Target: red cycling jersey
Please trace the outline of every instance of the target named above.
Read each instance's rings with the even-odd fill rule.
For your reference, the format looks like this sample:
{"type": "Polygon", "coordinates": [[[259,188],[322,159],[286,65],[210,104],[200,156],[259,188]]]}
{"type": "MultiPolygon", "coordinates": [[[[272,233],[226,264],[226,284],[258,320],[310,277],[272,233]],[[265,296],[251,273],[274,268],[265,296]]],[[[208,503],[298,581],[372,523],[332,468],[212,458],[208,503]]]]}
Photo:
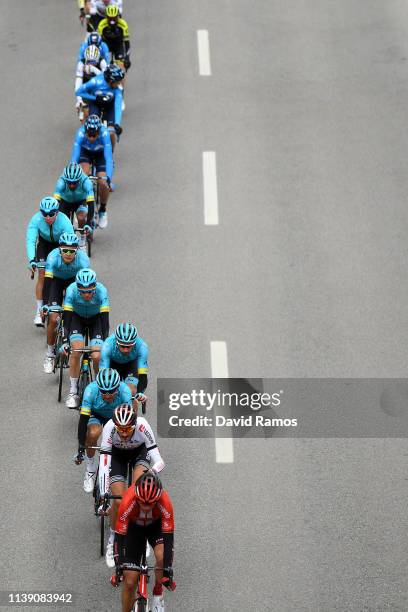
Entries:
{"type": "Polygon", "coordinates": [[[161,528],[163,533],[174,533],[174,517],[173,506],[170,497],[164,490],[158,500],[146,511],[141,508],[135,494],[135,489],[132,485],[124,494],[119,507],[115,529],[117,534],[126,535],[130,521],[142,526],[147,526],[151,524],[155,521],[161,519],[161,528]]]}

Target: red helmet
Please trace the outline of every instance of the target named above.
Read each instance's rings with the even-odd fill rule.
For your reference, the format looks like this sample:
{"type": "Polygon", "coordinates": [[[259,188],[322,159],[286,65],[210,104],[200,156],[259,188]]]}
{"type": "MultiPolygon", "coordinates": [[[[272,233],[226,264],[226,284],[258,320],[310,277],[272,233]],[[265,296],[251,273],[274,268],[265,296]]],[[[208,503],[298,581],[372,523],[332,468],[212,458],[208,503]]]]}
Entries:
{"type": "Polygon", "coordinates": [[[148,472],[144,472],[135,483],[135,491],[136,497],[140,502],[148,504],[152,504],[158,500],[162,493],[163,489],[162,484],[156,473],[148,472]]]}

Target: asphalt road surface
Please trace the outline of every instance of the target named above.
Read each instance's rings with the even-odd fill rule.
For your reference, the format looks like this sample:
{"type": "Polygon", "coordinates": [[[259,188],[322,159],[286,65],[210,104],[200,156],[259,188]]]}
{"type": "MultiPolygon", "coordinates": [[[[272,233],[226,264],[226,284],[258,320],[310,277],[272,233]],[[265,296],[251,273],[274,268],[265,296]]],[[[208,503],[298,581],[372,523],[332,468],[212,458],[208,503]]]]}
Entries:
{"type": "MultiPolygon", "coordinates": [[[[209,377],[216,369],[211,358],[211,341],[225,342],[230,377],[389,377],[406,375],[408,337],[407,282],[407,190],[408,5],[401,0],[316,0],[312,2],[275,0],[125,1],[125,14],[131,29],[133,65],[127,81],[123,136],[115,156],[117,191],[111,196],[109,228],[97,235],[92,263],[112,297],[112,324],[133,319],[150,347],[149,420],[156,427],[156,377],[209,377]],[[202,156],[207,151],[216,153],[218,225],[205,225],[202,156]],[[208,30],[212,75],[200,76],[196,30],[208,30]]],[[[176,513],[175,594],[166,594],[167,610],[226,612],[241,610],[288,612],[402,612],[408,610],[406,440],[233,440],[233,462],[217,464],[214,440],[159,440],[167,467],[163,477],[173,499],[176,513]]],[[[98,528],[89,497],[82,490],[83,468],[75,466],[77,414],[56,403],[56,380],[43,374],[44,333],[33,326],[33,286],[26,267],[24,233],[41,197],[50,194],[70,152],[77,122],[73,94],[75,57],[83,35],[74,0],[15,0],[4,5],[0,24],[2,145],[2,220],[0,231],[3,268],[2,315],[2,409],[0,590],[73,591],[76,602],[69,608],[78,612],[119,610],[119,593],[108,584],[109,571],[98,554],[98,528]]]]}

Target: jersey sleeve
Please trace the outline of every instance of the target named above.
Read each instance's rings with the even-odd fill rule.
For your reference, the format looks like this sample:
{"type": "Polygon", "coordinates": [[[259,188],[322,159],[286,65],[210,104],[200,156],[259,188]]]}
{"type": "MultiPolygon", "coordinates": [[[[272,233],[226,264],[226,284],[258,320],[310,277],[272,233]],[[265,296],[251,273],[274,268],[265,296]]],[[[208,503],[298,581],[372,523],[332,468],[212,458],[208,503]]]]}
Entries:
{"type": "Polygon", "coordinates": [[[93,401],[93,387],[91,382],[85,389],[80,410],[80,414],[86,416],[90,416],[92,411],[93,401]]]}
{"type": "Polygon", "coordinates": [[[115,123],[119,125],[121,124],[122,113],[122,109],[123,95],[121,88],[117,88],[113,91],[115,91],[115,98],[114,102],[115,108],[115,123]]]}
{"type": "Polygon", "coordinates": [[[66,290],[63,308],[65,310],[63,311],[73,312],[74,308],[74,293],[75,283],[71,283],[66,290]]]}
{"type": "Polygon", "coordinates": [[[46,261],[45,270],[45,278],[53,278],[54,274],[53,274],[56,256],[53,249],[53,251],[51,251],[47,257],[46,261]]]}
{"type": "Polygon", "coordinates": [[[101,56],[106,62],[108,65],[110,62],[110,55],[109,48],[106,42],[103,41],[101,44],[100,50],[101,56]]]}
{"type": "Polygon", "coordinates": [[[27,257],[29,261],[35,260],[36,249],[36,245],[39,231],[38,230],[38,214],[36,213],[31,219],[28,225],[26,233],[26,243],[27,257]]]}
{"type": "Polygon", "coordinates": [[[71,162],[79,162],[81,148],[84,137],[83,131],[81,127],[77,131],[74,142],[72,150],[71,158],[71,162]]]}
{"type": "Polygon", "coordinates": [[[144,341],[139,348],[137,362],[138,374],[147,374],[148,372],[148,360],[149,350],[147,345],[144,341]]]}
{"type": "Polygon", "coordinates": [[[83,99],[95,101],[96,97],[94,92],[95,88],[95,79],[99,77],[95,77],[93,78],[86,82],[88,83],[83,84],[75,91],[76,95],[83,98],[83,99]]]}
{"type": "Polygon", "coordinates": [[[107,289],[102,285],[101,288],[101,296],[100,313],[106,312],[110,312],[110,308],[109,297],[107,289]]]}
{"type": "Polygon", "coordinates": [[[119,24],[122,29],[123,33],[123,39],[124,41],[128,41],[129,39],[129,29],[127,21],[121,18],[119,20],[119,24]]]}
{"type": "Polygon", "coordinates": [[[113,173],[113,162],[112,149],[111,142],[108,130],[105,128],[102,133],[103,142],[104,148],[104,154],[106,166],[106,173],[109,178],[112,179],[113,173]]]}
{"type": "Polygon", "coordinates": [[[109,338],[107,338],[102,345],[100,363],[100,368],[109,368],[110,366],[111,350],[110,342],[109,338]]]}
{"type": "Polygon", "coordinates": [[[130,487],[124,494],[118,510],[117,518],[115,526],[115,532],[121,535],[126,535],[128,529],[129,523],[129,517],[133,509],[136,507],[137,503],[134,492],[134,487],[130,487]]]}
{"type": "Polygon", "coordinates": [[[87,203],[95,201],[94,200],[94,193],[92,181],[87,177],[86,178],[83,184],[83,189],[86,197],[86,201],[87,203]]]}
{"type": "Polygon", "coordinates": [[[65,184],[64,183],[63,179],[60,177],[57,181],[56,185],[55,186],[55,190],[53,196],[53,197],[59,201],[63,200],[62,199],[62,192],[64,189],[65,184]]]}
{"type": "Polygon", "coordinates": [[[172,503],[169,494],[165,490],[159,499],[157,503],[161,513],[162,532],[167,533],[174,533],[174,512],[172,503]]]}

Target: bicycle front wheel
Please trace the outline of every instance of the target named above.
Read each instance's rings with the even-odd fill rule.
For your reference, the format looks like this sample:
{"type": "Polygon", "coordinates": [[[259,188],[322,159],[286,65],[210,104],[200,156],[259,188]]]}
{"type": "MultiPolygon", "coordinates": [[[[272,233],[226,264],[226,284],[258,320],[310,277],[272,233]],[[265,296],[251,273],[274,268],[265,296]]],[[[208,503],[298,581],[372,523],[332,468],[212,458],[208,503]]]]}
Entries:
{"type": "Polygon", "coordinates": [[[135,605],[133,609],[136,612],[147,612],[148,610],[148,602],[146,599],[142,598],[138,598],[135,603],[135,605]]]}

